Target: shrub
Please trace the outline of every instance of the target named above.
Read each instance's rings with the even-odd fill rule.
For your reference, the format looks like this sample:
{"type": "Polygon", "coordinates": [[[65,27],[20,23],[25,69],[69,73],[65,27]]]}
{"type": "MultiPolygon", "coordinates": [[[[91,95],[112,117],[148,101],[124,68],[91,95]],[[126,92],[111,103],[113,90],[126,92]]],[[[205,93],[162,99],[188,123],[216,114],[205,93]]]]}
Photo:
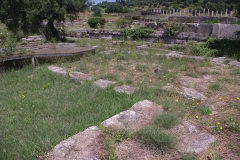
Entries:
{"type": "Polygon", "coordinates": [[[120,20],[116,21],[116,27],[119,28],[124,28],[128,25],[131,25],[133,21],[131,18],[121,18],[123,19],[118,19],[120,20]]]}
{"type": "Polygon", "coordinates": [[[177,23],[177,21],[175,18],[174,20],[167,23],[166,24],[164,27],[164,35],[167,36],[172,36],[182,31],[184,27],[184,25],[177,23]]]}
{"type": "Polygon", "coordinates": [[[154,121],[154,125],[159,126],[157,127],[162,127],[166,129],[169,129],[173,127],[179,123],[179,120],[177,116],[173,114],[166,113],[162,113],[164,114],[161,114],[155,117],[154,121]]]}
{"type": "Polygon", "coordinates": [[[4,43],[2,45],[3,54],[6,56],[10,56],[14,54],[14,53],[17,49],[16,50],[17,42],[17,38],[15,38],[15,36],[11,34],[6,38],[6,39],[4,43]]]}
{"type": "Polygon", "coordinates": [[[155,126],[147,126],[149,127],[145,127],[137,131],[136,134],[137,138],[139,139],[141,143],[148,145],[154,148],[159,150],[170,149],[174,148],[176,140],[175,139],[173,136],[165,133],[159,128],[155,126]]]}
{"type": "Polygon", "coordinates": [[[209,38],[205,44],[204,47],[209,48],[207,49],[215,50],[215,52],[213,52],[214,56],[219,57],[225,56],[226,55],[230,57],[237,58],[235,59],[240,60],[240,40],[235,40],[221,39],[209,38]]]}
{"type": "Polygon", "coordinates": [[[152,29],[146,28],[142,29],[144,28],[139,28],[135,29],[125,29],[124,31],[126,35],[126,36],[130,36],[132,38],[130,39],[136,40],[144,38],[146,38],[150,37],[150,34],[154,32],[152,29]]]}
{"type": "Polygon", "coordinates": [[[98,17],[91,17],[90,19],[89,17],[87,24],[88,22],[88,25],[92,28],[98,28],[98,25],[100,25],[102,29],[104,25],[105,25],[106,21],[104,18],[98,17]]]}
{"type": "Polygon", "coordinates": [[[93,12],[93,17],[102,17],[101,9],[98,7],[93,7],[92,10],[94,13],[93,12]]]}

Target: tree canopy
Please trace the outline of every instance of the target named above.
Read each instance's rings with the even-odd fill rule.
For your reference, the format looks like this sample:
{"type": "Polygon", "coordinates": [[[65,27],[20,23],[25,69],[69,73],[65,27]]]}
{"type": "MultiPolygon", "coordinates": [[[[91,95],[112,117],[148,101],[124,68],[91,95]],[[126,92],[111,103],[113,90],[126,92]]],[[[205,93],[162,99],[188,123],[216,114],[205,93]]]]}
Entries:
{"type": "Polygon", "coordinates": [[[58,40],[60,39],[59,31],[55,28],[54,23],[56,21],[60,22],[61,21],[65,21],[67,17],[68,19],[73,20],[77,18],[79,12],[84,11],[86,4],[86,0],[0,0],[0,19],[2,23],[6,24],[9,30],[11,30],[14,34],[18,34],[20,31],[24,35],[35,33],[40,33],[44,31],[47,39],[54,37],[58,40]],[[46,27],[43,26],[43,22],[47,23],[46,27]]]}

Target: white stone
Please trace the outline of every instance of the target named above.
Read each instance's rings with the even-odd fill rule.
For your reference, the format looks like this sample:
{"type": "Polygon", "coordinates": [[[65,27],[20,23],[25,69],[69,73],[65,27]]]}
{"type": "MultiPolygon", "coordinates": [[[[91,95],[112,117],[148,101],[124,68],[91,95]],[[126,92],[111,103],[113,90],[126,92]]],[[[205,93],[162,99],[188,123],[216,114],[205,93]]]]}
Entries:
{"type": "Polygon", "coordinates": [[[48,69],[53,72],[59,74],[66,75],[67,74],[67,70],[63,68],[56,66],[48,66],[48,69]]]}

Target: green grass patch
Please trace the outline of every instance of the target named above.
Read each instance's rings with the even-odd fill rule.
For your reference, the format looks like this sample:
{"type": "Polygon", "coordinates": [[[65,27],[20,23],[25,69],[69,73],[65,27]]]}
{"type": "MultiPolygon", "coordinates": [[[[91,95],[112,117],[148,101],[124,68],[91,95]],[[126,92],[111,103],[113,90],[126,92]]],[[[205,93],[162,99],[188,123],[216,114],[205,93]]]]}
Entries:
{"type": "Polygon", "coordinates": [[[208,87],[208,89],[215,90],[213,91],[217,91],[221,90],[221,87],[219,83],[212,83],[214,84],[210,84],[208,87]]]}
{"type": "Polygon", "coordinates": [[[141,143],[145,144],[157,150],[161,150],[162,151],[166,149],[171,149],[175,147],[176,141],[175,137],[172,136],[172,135],[164,133],[159,127],[155,126],[150,126],[142,128],[136,132],[136,135],[138,139],[141,143]]]}
{"type": "Polygon", "coordinates": [[[185,153],[181,155],[181,160],[196,160],[196,158],[194,154],[192,153],[185,153]]]}
{"type": "Polygon", "coordinates": [[[199,106],[199,111],[201,114],[202,115],[210,115],[212,112],[210,106],[199,106]]]}
{"type": "Polygon", "coordinates": [[[179,122],[178,116],[174,114],[166,113],[162,113],[164,114],[161,114],[155,117],[154,121],[154,125],[155,125],[161,128],[169,129],[177,125],[179,122]]]}
{"type": "Polygon", "coordinates": [[[101,129],[103,133],[102,134],[101,139],[103,143],[103,147],[104,149],[102,153],[101,154],[101,159],[108,160],[114,160],[118,159],[118,158],[116,154],[116,147],[117,143],[122,142],[122,141],[130,136],[128,132],[125,130],[121,130],[109,129],[103,128],[101,129]]]}
{"type": "Polygon", "coordinates": [[[0,159],[34,159],[34,155],[43,155],[50,150],[61,141],[93,125],[98,125],[106,119],[130,107],[135,103],[146,98],[139,95],[135,95],[129,96],[124,94],[120,94],[110,89],[103,90],[96,87],[90,82],[87,82],[83,84],[74,83],[66,76],[54,74],[47,70],[47,66],[43,65],[36,71],[31,67],[25,67],[21,70],[1,71],[0,74],[1,77],[0,82],[0,93],[1,97],[0,104],[0,126],[1,130],[0,135],[0,145],[2,146],[0,150],[0,159]],[[29,78],[27,77],[33,74],[33,78],[29,78]]]}

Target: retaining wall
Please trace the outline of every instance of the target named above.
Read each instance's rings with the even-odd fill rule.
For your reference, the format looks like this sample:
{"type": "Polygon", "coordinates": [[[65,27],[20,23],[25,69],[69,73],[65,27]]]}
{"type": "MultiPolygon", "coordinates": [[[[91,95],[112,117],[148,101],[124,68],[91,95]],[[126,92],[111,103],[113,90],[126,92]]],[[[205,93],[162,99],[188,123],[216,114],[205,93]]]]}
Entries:
{"type": "MultiPolygon", "coordinates": [[[[184,44],[188,42],[189,40],[193,41],[202,42],[206,41],[208,37],[218,38],[220,39],[225,38],[235,40],[233,39],[237,39],[236,32],[240,30],[240,25],[236,24],[210,24],[192,23],[188,23],[184,24],[184,28],[183,31],[173,36],[168,37],[164,35],[164,23],[160,23],[156,24],[153,23],[156,30],[151,36],[150,38],[145,38],[143,39],[147,41],[156,42],[163,41],[164,43],[171,44],[177,43],[178,44],[184,44]]],[[[70,36],[72,36],[78,38],[96,38],[111,39],[115,38],[116,39],[122,39],[127,38],[125,34],[122,32],[114,32],[110,30],[101,31],[99,30],[80,30],[75,33],[70,36]]]]}

